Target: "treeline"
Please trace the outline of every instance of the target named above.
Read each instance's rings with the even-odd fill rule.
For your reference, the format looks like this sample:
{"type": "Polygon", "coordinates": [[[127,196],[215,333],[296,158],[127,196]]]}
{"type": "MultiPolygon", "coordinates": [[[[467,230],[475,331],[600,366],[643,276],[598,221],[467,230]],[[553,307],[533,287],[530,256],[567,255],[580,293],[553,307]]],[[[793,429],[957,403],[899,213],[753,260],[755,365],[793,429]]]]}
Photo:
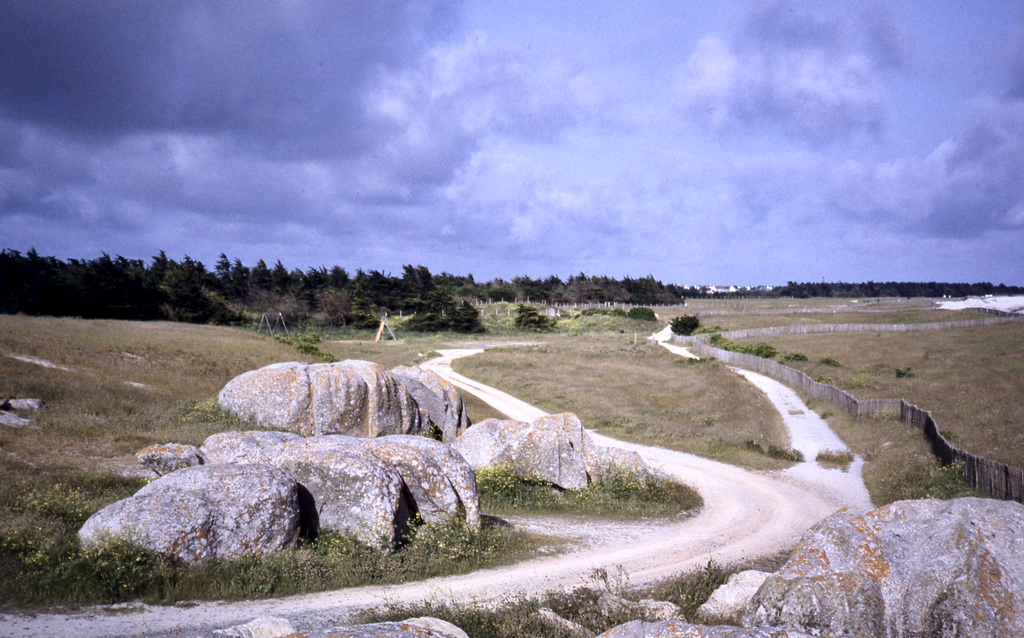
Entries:
{"type": "Polygon", "coordinates": [[[786,286],[774,290],[778,295],[798,298],[821,297],[929,297],[933,298],[996,295],[1017,295],[1024,294],[1024,287],[985,283],[901,282],[831,283],[798,283],[790,281],[786,286]]]}
{"type": "Polygon", "coordinates": [[[271,267],[261,260],[251,267],[222,253],[212,269],[187,256],[181,262],[168,258],[163,251],[149,262],[105,254],[93,260],[45,258],[32,249],[26,254],[11,250],[0,251],[0,313],[127,319],[161,319],[200,323],[230,324],[251,321],[254,314],[281,312],[290,325],[315,323],[339,326],[376,327],[383,313],[415,315],[405,323],[407,328],[426,331],[449,330],[468,332],[483,330],[472,301],[530,301],[536,303],[629,303],[639,305],[680,303],[679,287],[663,285],[652,277],[620,280],[581,274],[564,281],[559,278],[534,279],[526,277],[477,283],[471,275],[431,274],[427,267],[405,265],[400,276],[358,269],[353,276],[341,266],[288,270],[279,260],[271,267]]]}

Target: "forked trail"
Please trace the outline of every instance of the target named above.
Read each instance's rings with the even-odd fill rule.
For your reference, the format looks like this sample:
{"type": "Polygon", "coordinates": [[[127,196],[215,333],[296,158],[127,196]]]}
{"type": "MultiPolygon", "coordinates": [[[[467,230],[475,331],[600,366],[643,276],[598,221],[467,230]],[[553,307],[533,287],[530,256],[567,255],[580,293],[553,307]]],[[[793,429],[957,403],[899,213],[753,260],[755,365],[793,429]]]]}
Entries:
{"type": "MultiPolygon", "coordinates": [[[[0,615],[0,636],[102,635],[106,636],[173,635],[185,636],[242,623],[264,614],[288,618],[297,629],[310,629],[344,623],[360,609],[428,600],[491,603],[516,593],[537,595],[554,588],[568,588],[586,584],[596,568],[625,571],[632,585],[646,584],[705,565],[710,559],[725,565],[788,550],[810,526],[844,506],[864,511],[871,506],[856,465],[848,473],[822,469],[811,461],[784,472],[758,472],[667,449],[622,442],[591,432],[597,444],[636,450],[649,464],[699,491],[705,506],[694,517],[658,524],[640,521],[633,528],[619,521],[610,526],[607,534],[587,537],[600,539],[570,553],[467,574],[393,586],[369,586],[284,598],[234,603],[204,602],[183,607],[138,605],[96,606],[65,614],[0,615]]],[[[545,412],[511,396],[455,373],[451,368],[453,358],[475,354],[478,350],[440,350],[441,357],[423,364],[465,391],[477,396],[513,419],[531,421],[545,412]]],[[[793,431],[792,412],[811,414],[794,396],[772,396],[789,389],[763,376],[754,382],[777,404],[793,434],[794,444],[836,447],[835,441],[813,442],[827,437],[816,423],[802,435],[793,431]]],[[[590,520],[588,526],[602,526],[601,520],[590,520]]]]}

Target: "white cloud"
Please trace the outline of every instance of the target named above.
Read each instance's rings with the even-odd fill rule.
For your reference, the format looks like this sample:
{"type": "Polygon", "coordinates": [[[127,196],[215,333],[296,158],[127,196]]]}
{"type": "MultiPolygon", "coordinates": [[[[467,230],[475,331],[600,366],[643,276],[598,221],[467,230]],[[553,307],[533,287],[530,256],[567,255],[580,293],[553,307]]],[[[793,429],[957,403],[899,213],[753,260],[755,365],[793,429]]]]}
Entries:
{"type": "Polygon", "coordinates": [[[767,11],[753,12],[746,27],[727,41],[714,35],[702,39],[688,58],[677,82],[678,99],[685,112],[713,130],[747,130],[771,123],[790,136],[819,145],[847,137],[857,130],[880,131],[887,121],[888,93],[879,78],[879,62],[860,40],[847,36],[842,22],[825,20],[793,10],[787,13],[785,20],[770,17],[767,11]]]}

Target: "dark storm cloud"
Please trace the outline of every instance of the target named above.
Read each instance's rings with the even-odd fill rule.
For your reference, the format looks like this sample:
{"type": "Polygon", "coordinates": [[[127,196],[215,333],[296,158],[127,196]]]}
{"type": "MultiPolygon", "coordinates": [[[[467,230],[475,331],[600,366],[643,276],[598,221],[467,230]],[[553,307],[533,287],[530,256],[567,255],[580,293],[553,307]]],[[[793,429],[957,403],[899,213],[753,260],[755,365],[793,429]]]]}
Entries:
{"type": "Polygon", "coordinates": [[[0,66],[5,72],[0,87],[0,112],[10,118],[78,132],[96,134],[148,131],[187,131],[193,133],[229,133],[285,153],[294,146],[330,149],[333,153],[356,150],[368,143],[361,91],[381,73],[408,63],[452,20],[453,5],[443,2],[253,2],[244,1],[200,2],[185,0],[123,2],[102,0],[85,2],[13,0],[0,5],[0,66]]]}
{"type": "Polygon", "coordinates": [[[975,236],[990,230],[1024,230],[1024,182],[1021,178],[1021,170],[1024,165],[1024,100],[991,103],[978,108],[961,132],[950,144],[943,163],[943,180],[933,199],[933,209],[928,221],[930,228],[938,235],[956,237],[975,236]]]}

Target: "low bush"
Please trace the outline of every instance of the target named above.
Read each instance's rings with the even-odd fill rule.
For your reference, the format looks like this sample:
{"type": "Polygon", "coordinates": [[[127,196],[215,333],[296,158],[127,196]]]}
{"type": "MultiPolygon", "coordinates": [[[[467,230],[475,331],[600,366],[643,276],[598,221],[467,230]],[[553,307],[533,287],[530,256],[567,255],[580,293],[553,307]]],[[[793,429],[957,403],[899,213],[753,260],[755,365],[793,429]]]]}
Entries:
{"type": "Polygon", "coordinates": [[[767,343],[747,344],[742,344],[727,338],[720,334],[713,334],[709,340],[710,344],[715,347],[731,351],[757,356],[763,358],[771,359],[779,354],[778,350],[773,346],[767,343]]]}
{"type": "Polygon", "coordinates": [[[841,367],[841,363],[833,357],[827,356],[820,359],[818,363],[822,365],[833,367],[841,367]]]}
{"type": "Polygon", "coordinates": [[[689,315],[682,315],[672,320],[671,324],[671,329],[674,334],[682,336],[691,336],[700,326],[700,321],[698,317],[689,315]]]}
{"type": "Polygon", "coordinates": [[[521,304],[518,307],[514,323],[515,327],[520,330],[539,332],[550,332],[554,330],[557,325],[557,319],[540,314],[537,308],[529,305],[521,304]]]}
{"type": "Polygon", "coordinates": [[[337,358],[332,354],[321,350],[318,345],[322,342],[322,338],[320,334],[312,331],[307,331],[289,336],[276,335],[275,339],[280,342],[291,346],[305,354],[322,358],[326,362],[331,363],[336,362],[337,358]]]}
{"type": "Polygon", "coordinates": [[[635,307],[630,309],[627,315],[630,319],[649,321],[656,321],[657,317],[655,313],[652,309],[645,307],[635,307]]]}
{"type": "Polygon", "coordinates": [[[808,357],[804,354],[797,352],[789,353],[783,356],[783,361],[794,362],[808,362],[808,357]]]}

